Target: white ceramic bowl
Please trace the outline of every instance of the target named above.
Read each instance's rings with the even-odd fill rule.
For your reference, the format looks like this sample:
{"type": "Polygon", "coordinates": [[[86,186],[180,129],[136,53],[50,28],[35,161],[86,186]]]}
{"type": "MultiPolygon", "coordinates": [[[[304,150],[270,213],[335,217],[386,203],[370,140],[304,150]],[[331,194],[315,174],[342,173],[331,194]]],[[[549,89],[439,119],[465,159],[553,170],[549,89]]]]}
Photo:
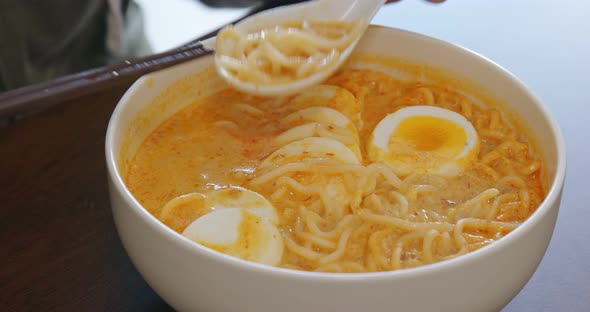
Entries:
{"type": "Polygon", "coordinates": [[[412,269],[381,273],[348,274],[314,273],[287,270],[251,263],[209,250],[188,240],[166,227],[144,209],[126,188],[121,175],[141,140],[166,118],[196,98],[222,88],[223,84],[215,82],[211,56],[203,58],[143,77],[136,82],[120,101],[109,124],[106,143],[112,210],[120,238],[131,259],[144,278],[161,297],[176,309],[184,311],[294,311],[497,311],[506,305],[528,281],[542,259],[552,235],[559,207],[565,172],[565,146],[559,127],[543,105],[524,85],[508,72],[492,62],[474,53],[442,41],[413,33],[389,28],[371,27],[356,50],[402,58],[450,69],[465,78],[479,84],[509,103],[518,103],[511,108],[523,118],[532,132],[542,139],[539,145],[545,161],[549,185],[546,199],[532,216],[513,232],[491,245],[466,255],[447,261],[412,269]]]}

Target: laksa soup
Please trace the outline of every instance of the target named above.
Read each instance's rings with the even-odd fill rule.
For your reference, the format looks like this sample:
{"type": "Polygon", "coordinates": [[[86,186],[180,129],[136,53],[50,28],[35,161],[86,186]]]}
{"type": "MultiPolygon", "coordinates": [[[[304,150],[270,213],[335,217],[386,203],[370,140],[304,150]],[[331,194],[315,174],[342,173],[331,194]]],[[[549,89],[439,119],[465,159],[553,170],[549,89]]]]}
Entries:
{"type": "MultiPolygon", "coordinates": [[[[294,270],[354,273],[398,270],[426,265],[463,255],[493,243],[515,229],[533,213],[545,197],[544,164],[525,128],[500,101],[469,83],[456,78],[447,71],[405,61],[356,54],[346,65],[323,83],[291,96],[275,97],[251,96],[227,87],[199,98],[168,118],[146,137],[124,169],[126,186],[146,210],[168,227],[198,244],[241,259],[294,270]]],[[[212,74],[206,79],[220,79],[212,74]]]]}

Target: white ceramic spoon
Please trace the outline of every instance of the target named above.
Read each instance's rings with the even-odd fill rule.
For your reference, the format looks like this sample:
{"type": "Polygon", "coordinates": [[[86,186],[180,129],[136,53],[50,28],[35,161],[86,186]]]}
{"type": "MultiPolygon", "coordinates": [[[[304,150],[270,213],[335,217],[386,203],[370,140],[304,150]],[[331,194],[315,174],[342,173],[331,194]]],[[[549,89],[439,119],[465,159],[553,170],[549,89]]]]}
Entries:
{"type": "Polygon", "coordinates": [[[234,25],[235,28],[244,33],[253,33],[262,29],[290,22],[313,21],[327,22],[334,21],[344,21],[349,22],[362,21],[363,29],[353,41],[340,54],[338,60],[330,66],[325,66],[322,70],[302,79],[280,84],[272,84],[266,85],[243,81],[238,79],[218,63],[218,54],[215,58],[217,71],[230,85],[239,90],[248,93],[267,96],[293,94],[313,85],[320,83],[334,73],[349,56],[376,13],[385,2],[385,0],[317,0],[308,2],[280,7],[256,14],[234,25]]]}

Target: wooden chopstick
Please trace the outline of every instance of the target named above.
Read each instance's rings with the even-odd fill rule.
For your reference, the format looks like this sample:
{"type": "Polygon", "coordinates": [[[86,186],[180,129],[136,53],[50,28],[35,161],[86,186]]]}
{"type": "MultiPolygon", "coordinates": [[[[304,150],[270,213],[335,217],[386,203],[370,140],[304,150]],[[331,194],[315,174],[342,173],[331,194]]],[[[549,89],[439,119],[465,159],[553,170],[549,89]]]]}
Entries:
{"type": "Polygon", "coordinates": [[[56,79],[8,91],[0,94],[0,118],[20,114],[25,114],[41,110],[55,103],[90,94],[125,82],[129,83],[148,73],[165,68],[214,52],[199,43],[170,51],[141,58],[126,61],[122,63],[88,70],[66,76],[56,79]]]}
{"type": "MultiPolygon", "coordinates": [[[[130,83],[145,74],[191,60],[214,52],[202,45],[201,41],[214,36],[222,28],[219,28],[176,49],[145,57],[127,60],[121,63],[87,70],[44,82],[39,83],[0,93],[0,119],[17,115],[21,116],[43,110],[51,105],[126,83],[130,83]]],[[[243,17],[233,22],[232,24],[261,11],[284,5],[302,2],[302,0],[277,0],[273,1],[267,1],[251,10],[243,17]]]]}

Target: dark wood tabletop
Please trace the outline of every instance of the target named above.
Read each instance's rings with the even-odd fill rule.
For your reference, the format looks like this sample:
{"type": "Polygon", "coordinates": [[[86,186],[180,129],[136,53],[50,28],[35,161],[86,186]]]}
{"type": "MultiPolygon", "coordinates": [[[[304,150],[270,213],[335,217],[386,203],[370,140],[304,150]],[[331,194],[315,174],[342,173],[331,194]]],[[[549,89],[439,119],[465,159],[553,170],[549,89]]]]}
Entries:
{"type": "MultiPolygon", "coordinates": [[[[177,64],[211,52],[202,48],[199,42],[216,34],[215,30],[179,48],[161,53],[89,70],[7,92],[0,93],[0,193],[1,197],[0,242],[0,311],[168,311],[173,310],[146,283],[130,261],[118,237],[110,208],[104,145],[107,126],[111,115],[119,99],[137,78],[143,74],[177,64]],[[18,120],[10,122],[8,116],[20,116],[18,120]]],[[[265,0],[259,5],[251,8],[245,16],[279,6],[300,2],[305,0],[265,0]]]]}
{"type": "Polygon", "coordinates": [[[161,311],[172,310],[150,288],[136,270],[125,253],[117,234],[110,209],[104,148],[106,128],[114,107],[130,83],[129,82],[57,104],[42,112],[24,118],[0,129],[0,186],[2,197],[0,227],[0,311],[161,311]]]}

